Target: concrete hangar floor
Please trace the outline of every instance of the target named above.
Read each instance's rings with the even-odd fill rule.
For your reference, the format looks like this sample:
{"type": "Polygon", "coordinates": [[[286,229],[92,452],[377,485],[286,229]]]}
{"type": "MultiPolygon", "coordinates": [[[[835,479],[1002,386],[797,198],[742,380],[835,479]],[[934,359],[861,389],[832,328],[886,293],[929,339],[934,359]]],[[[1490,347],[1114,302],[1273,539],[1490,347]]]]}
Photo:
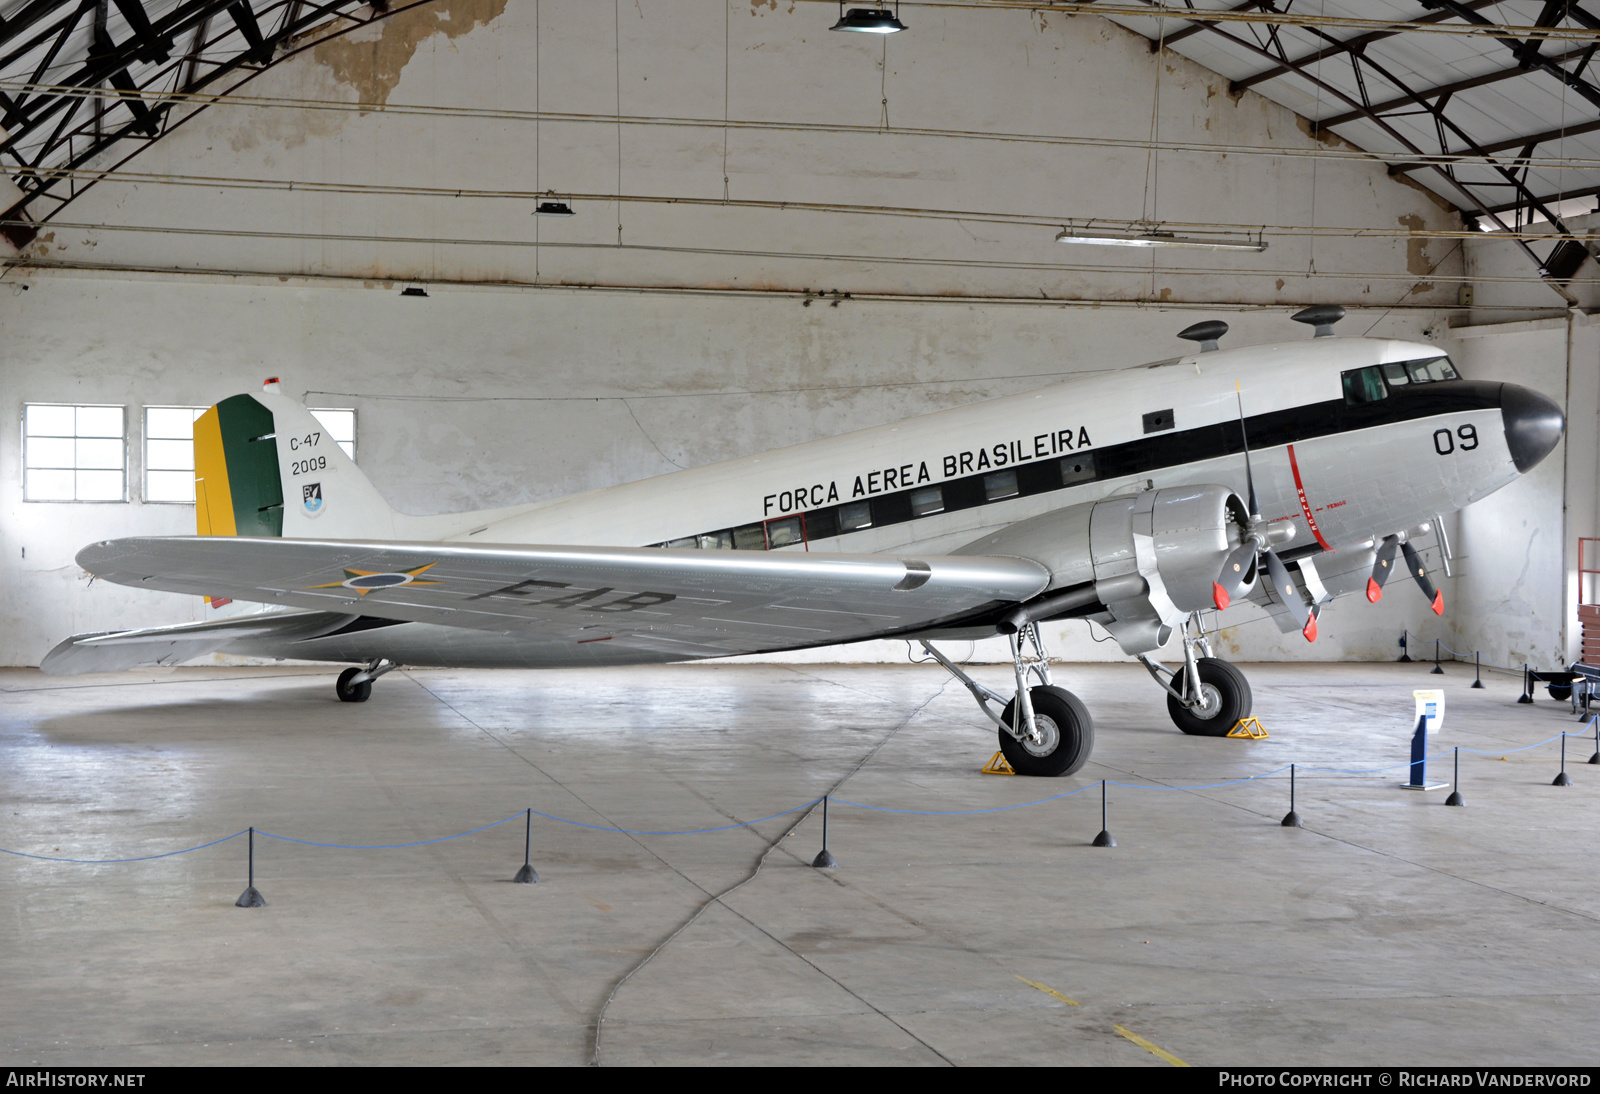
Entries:
{"type": "MultiPolygon", "coordinates": [[[[459,839],[394,850],[342,850],[256,837],[255,880],[267,907],[234,907],[246,879],[246,839],[152,861],[83,866],[0,854],[0,1051],[10,1065],[627,1063],[1070,1064],[1545,1064],[1591,1062],[1600,933],[1593,832],[1600,821],[1600,768],[1586,766],[1593,739],[1567,741],[1572,787],[1554,788],[1559,743],[1512,751],[1580,727],[1563,703],[1517,706],[1518,681],[1498,675],[1474,692],[1469,666],[1299,665],[1248,666],[1267,741],[1182,737],[1139,666],[1060,666],[1098,719],[1094,759],[1074,778],[1043,780],[980,775],[996,743],[964,691],[936,668],[732,665],[563,673],[393,672],[362,706],[335,702],[327,670],[182,668],[60,680],[22,669],[2,672],[0,847],[59,858],[134,858],[200,844],[245,829],[351,846],[410,843],[473,829],[530,808],[597,827],[532,818],[536,886],[509,883],[523,859],[523,819],[459,839]],[[1279,826],[1290,796],[1285,775],[1204,790],[1110,789],[1111,849],[1089,846],[1100,827],[1099,779],[1156,787],[1222,783],[1289,764],[1350,769],[1405,762],[1413,688],[1443,683],[1449,702],[1441,745],[1487,750],[1461,759],[1462,810],[1396,787],[1402,770],[1350,775],[1300,771],[1300,830],[1279,826]],[[920,811],[996,809],[1086,787],[1074,796],[1010,811],[937,816],[833,805],[828,831],[837,869],[812,869],[822,830],[815,812],[768,852],[800,814],[698,835],[625,835],[613,830],[713,829],[800,806],[832,787],[848,802],[920,811]]],[[[978,671],[1001,687],[1008,667],[978,671]]]]}

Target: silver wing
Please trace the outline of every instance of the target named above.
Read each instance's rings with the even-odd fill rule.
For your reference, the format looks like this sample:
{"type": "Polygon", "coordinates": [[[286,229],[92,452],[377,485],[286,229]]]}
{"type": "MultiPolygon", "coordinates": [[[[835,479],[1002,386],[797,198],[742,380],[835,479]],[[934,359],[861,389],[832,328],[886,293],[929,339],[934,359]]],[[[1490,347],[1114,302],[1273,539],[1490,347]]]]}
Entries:
{"type": "Polygon", "coordinates": [[[249,618],[276,620],[264,634],[228,633],[225,623],[70,638],[46,658],[45,671],[91,671],[102,666],[87,650],[140,647],[175,658],[180,648],[205,653],[206,632],[232,649],[308,659],[348,660],[381,655],[416,664],[622,664],[794,649],[940,628],[1031,597],[1048,586],[1050,574],[1041,564],[1013,557],[925,557],[641,548],[605,548],[329,541],[234,537],[141,537],[92,544],[77,555],[82,568],[117,584],[309,609],[318,619],[300,613],[249,618]],[[422,627],[382,626],[390,621],[422,627]]]}

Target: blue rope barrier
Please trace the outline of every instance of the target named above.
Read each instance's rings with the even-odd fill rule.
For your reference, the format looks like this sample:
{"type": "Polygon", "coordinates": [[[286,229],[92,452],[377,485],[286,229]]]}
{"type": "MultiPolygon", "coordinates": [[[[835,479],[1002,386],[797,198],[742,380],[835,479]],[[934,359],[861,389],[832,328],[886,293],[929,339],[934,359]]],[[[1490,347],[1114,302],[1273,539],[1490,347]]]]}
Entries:
{"type": "Polygon", "coordinates": [[[232,835],[184,849],[153,855],[124,858],[98,859],[83,859],[38,855],[0,848],[0,852],[19,857],[48,861],[82,864],[102,864],[147,861],[188,853],[230,841],[246,834],[248,829],[237,832],[232,835]]]}
{"type": "MultiPolygon", "coordinates": [[[[638,830],[578,821],[534,810],[522,810],[496,822],[444,837],[386,845],[347,845],[308,840],[257,830],[262,837],[302,845],[341,850],[386,850],[432,845],[491,830],[532,813],[542,818],[575,827],[626,835],[667,836],[705,834],[753,826],[814,807],[823,799],[819,798],[758,819],[705,828],[678,830],[638,830]]],[[[1346,775],[1376,774],[1413,766],[1409,761],[1372,768],[1348,769],[1288,764],[1249,776],[1217,783],[1174,786],[1106,781],[1106,785],[1127,789],[1193,791],[1234,786],[1271,777],[1298,765],[1301,770],[1346,775]]],[[[924,816],[969,816],[1012,811],[1070,798],[1098,784],[1092,783],[1067,792],[1013,805],[964,810],[917,810],[873,805],[832,797],[836,804],[880,812],[924,816]]],[[[237,839],[249,830],[242,830],[231,835],[188,848],[153,855],[102,859],[86,859],[32,854],[0,847],[0,853],[37,860],[78,864],[114,864],[154,860],[193,852],[237,839]]],[[[1461,752],[1480,755],[1508,754],[1545,746],[1564,737],[1577,738],[1587,735],[1567,732],[1522,747],[1501,749],[1445,748],[1424,758],[1430,762],[1461,752]]],[[[1584,726],[1591,730],[1600,717],[1595,714],[1584,726]]]]}
{"type": "Polygon", "coordinates": [[[1279,768],[1234,780],[1216,783],[1190,786],[1175,786],[1144,784],[1136,784],[1108,781],[1107,785],[1136,789],[1159,790],[1180,790],[1187,791],[1218,788],[1248,782],[1278,774],[1289,769],[1293,765],[1284,765],[1279,768]]]}
{"type": "Polygon", "coordinates": [[[442,843],[498,827],[526,815],[526,809],[500,821],[467,831],[439,838],[388,845],[345,845],[318,842],[274,834],[260,829],[255,830],[258,836],[288,842],[331,849],[368,850],[396,849],[442,843]]]}
{"type": "Polygon", "coordinates": [[[938,816],[973,815],[1015,810],[1062,799],[1082,792],[1100,784],[1092,783],[1072,791],[1038,800],[1006,806],[967,810],[932,811],[904,809],[871,805],[830,797],[831,802],[879,812],[913,815],[938,816]]]}
{"type": "Polygon", "coordinates": [[[758,824],[810,808],[820,803],[822,799],[818,798],[799,806],[755,820],[702,829],[653,831],[645,830],[632,830],[604,825],[598,825],[576,821],[532,810],[533,815],[572,826],[622,834],[655,836],[701,834],[723,831],[758,824]]]}

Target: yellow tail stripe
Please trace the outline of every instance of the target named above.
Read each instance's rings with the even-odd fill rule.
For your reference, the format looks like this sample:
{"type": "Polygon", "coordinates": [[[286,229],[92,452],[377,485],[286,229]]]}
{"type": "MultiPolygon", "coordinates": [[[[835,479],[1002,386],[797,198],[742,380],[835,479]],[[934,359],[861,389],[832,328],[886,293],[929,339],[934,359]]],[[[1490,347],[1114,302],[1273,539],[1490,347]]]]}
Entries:
{"type": "Polygon", "coordinates": [[[214,406],[194,422],[194,441],[197,535],[237,535],[231,488],[228,477],[218,409],[214,406]]]}

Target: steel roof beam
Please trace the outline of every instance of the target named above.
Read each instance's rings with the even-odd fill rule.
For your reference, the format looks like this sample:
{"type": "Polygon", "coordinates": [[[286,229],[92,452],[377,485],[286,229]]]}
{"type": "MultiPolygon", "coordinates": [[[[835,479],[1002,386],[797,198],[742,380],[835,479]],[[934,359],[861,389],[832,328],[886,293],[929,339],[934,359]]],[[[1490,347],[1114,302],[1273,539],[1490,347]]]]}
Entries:
{"type": "MultiPolygon", "coordinates": [[[[1567,136],[1577,136],[1600,131],[1600,119],[1529,135],[1522,135],[1479,146],[1476,152],[1490,154],[1514,148],[1534,147],[1567,136]]],[[[1431,165],[1421,163],[1407,162],[1389,165],[1388,172],[1392,175],[1405,174],[1431,165]]]]}
{"type": "MultiPolygon", "coordinates": [[[[1594,106],[1600,107],[1600,88],[1569,72],[1554,61],[1541,55],[1536,48],[1531,54],[1526,50],[1526,43],[1517,39],[1495,35],[1494,39],[1502,44],[1531,69],[1536,68],[1554,76],[1594,106]]],[[[1465,21],[1482,26],[1493,26],[1492,21],[1476,14],[1468,4],[1461,3],[1457,0],[1420,0],[1426,6],[1446,9],[1465,21]]],[[[1569,5],[1558,14],[1580,11],[1573,5],[1569,5]]]]}
{"type": "MultiPolygon", "coordinates": [[[[1197,20],[1189,26],[1166,35],[1159,41],[1152,38],[1149,49],[1153,52],[1201,32],[1214,23],[1207,21],[1197,20]]],[[[1264,7],[1271,8],[1273,0],[1247,0],[1227,9],[1228,12],[1240,12],[1264,7]]]]}
{"type": "MultiPolygon", "coordinates": [[[[1567,200],[1600,195],[1600,185],[1594,185],[1556,194],[1543,195],[1538,199],[1541,204],[1548,205],[1567,200]]],[[[1474,219],[1488,215],[1515,211],[1529,207],[1525,200],[1491,205],[1478,209],[1465,211],[1464,216],[1474,219]]]]}
{"type": "MultiPolygon", "coordinates": [[[[1216,24],[1206,24],[1205,29],[1250,52],[1282,64],[1295,73],[1346,103],[1380,128],[1400,146],[1414,154],[1423,155],[1423,151],[1384,118],[1373,113],[1369,107],[1353,98],[1341,88],[1322,80],[1315,72],[1308,70],[1304,62],[1291,59],[1284,55],[1276,56],[1255,42],[1238,36],[1216,24]]],[[[1432,165],[1445,184],[1465,199],[1465,205],[1457,208],[1482,208],[1487,204],[1480,199],[1449,170],[1440,165],[1432,165]]],[[[1518,238],[1517,245],[1545,276],[1545,260],[1539,258],[1525,242],[1518,238]]],[[[1499,173],[1530,198],[1534,198],[1510,172],[1500,167],[1499,173]]],[[[1568,290],[1546,278],[1548,285],[1570,303],[1577,302],[1568,290]]],[[[1414,98],[1415,94],[1402,83],[1376,67],[1372,67],[1414,98]]],[[[1562,232],[1566,230],[1554,213],[1541,209],[1562,232]]],[[[1485,211],[1501,228],[1510,229],[1496,214],[1485,211]]],[[[1351,53],[1352,63],[1362,64],[1360,55],[1351,53]]],[[[1155,6],[1159,0],[1143,0],[1147,5],[1155,6]]],[[[1305,28],[1321,34],[1313,28],[1305,28]]]]}
{"type": "MultiPolygon", "coordinates": [[[[1296,70],[1300,67],[1317,62],[1327,57],[1360,50],[1373,42],[1398,35],[1402,31],[1375,31],[1342,41],[1331,40],[1329,45],[1313,53],[1297,59],[1292,65],[1287,62],[1242,79],[1230,82],[1230,92],[1237,94],[1258,84],[1296,70]]],[[[1435,13],[1409,21],[1415,24],[1429,24],[1441,22],[1450,18],[1453,13],[1447,11],[1435,13]]],[[[1496,0],[1469,0],[1463,6],[1472,10],[1488,6],[1496,0]]]]}
{"type": "Polygon", "coordinates": [[[136,58],[143,63],[157,63],[166,61],[169,57],[173,44],[172,38],[156,33],[144,8],[142,0],[115,0],[116,5],[132,31],[137,48],[136,58]]]}
{"type": "MultiPolygon", "coordinates": [[[[1419,90],[1410,95],[1396,97],[1373,105],[1369,108],[1376,113],[1387,113],[1400,107],[1415,104],[1415,98],[1430,99],[1452,95],[1458,92],[1525,76],[1526,70],[1518,66],[1419,90]]],[[[1316,125],[1326,128],[1341,125],[1365,117],[1361,111],[1348,111],[1315,121],[1316,125]]],[[[1596,48],[1592,44],[1550,59],[1559,64],[1576,58],[1581,59],[1596,48]]]]}
{"type": "MultiPolygon", "coordinates": [[[[251,0],[194,0],[182,4],[153,24],[153,31],[171,38],[192,29],[195,36],[185,56],[144,75],[142,88],[128,71],[137,43],[132,41],[110,49],[96,48],[91,59],[101,63],[83,65],[65,84],[81,93],[70,94],[42,91],[35,94],[36,109],[26,111],[26,129],[0,143],[0,152],[36,170],[17,181],[28,195],[5,215],[11,221],[25,218],[27,204],[43,196],[64,206],[82,190],[74,184],[66,197],[49,192],[65,178],[51,169],[79,169],[125,138],[155,138],[164,132],[170,101],[151,107],[142,94],[160,94],[156,85],[180,87],[185,92],[199,91],[244,69],[251,70],[270,65],[278,42],[323,24],[329,17],[357,6],[359,0],[302,0],[292,3],[270,0],[252,6],[251,0]],[[248,49],[231,48],[227,57],[204,62],[209,69],[203,76],[198,73],[205,48],[227,38],[237,27],[248,49]],[[234,27],[225,27],[211,43],[205,41],[207,23],[224,11],[234,18],[234,27]],[[246,7],[258,31],[259,47],[245,32],[231,6],[246,7]],[[25,145],[24,138],[42,131],[45,120],[61,115],[42,146],[25,145]],[[286,14],[274,17],[272,33],[264,33],[256,11],[273,9],[281,3],[286,14]],[[120,102],[127,106],[128,118],[103,128],[106,112],[120,102]],[[120,94],[108,100],[97,97],[94,90],[109,80],[120,94]],[[96,107],[93,118],[83,118],[82,106],[92,101],[96,107]],[[18,153],[22,146],[29,148],[31,160],[18,153]]],[[[20,247],[33,232],[13,225],[0,232],[20,247]]],[[[373,17],[355,20],[361,25],[381,19],[388,4],[370,4],[373,17]]],[[[137,148],[105,169],[112,170],[137,153],[137,148]]],[[[86,10],[95,10],[98,0],[82,0],[86,10]]]]}

